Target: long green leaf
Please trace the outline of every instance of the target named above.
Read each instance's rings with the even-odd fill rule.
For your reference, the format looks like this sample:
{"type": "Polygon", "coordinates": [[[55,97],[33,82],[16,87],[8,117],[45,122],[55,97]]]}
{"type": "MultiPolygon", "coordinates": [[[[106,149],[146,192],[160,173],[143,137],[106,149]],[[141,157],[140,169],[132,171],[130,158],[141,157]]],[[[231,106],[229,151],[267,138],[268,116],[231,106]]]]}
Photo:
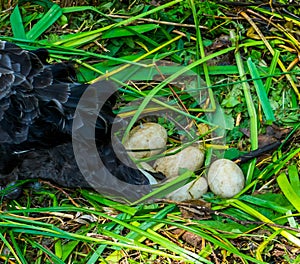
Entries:
{"type": "Polygon", "coordinates": [[[264,86],[258,71],[255,65],[252,61],[251,58],[248,58],[247,62],[251,77],[253,78],[254,85],[262,107],[264,113],[267,121],[275,121],[275,117],[269,101],[267,95],[266,90],[264,86]]]}
{"type": "Polygon", "coordinates": [[[297,169],[296,165],[290,165],[288,168],[289,179],[291,184],[292,187],[293,185],[293,189],[294,189],[298,196],[300,196],[300,181],[298,173],[298,169],[297,169]]]}
{"type": "MultiPolygon", "coordinates": [[[[243,195],[245,196],[240,197],[240,201],[241,200],[254,204],[254,205],[263,207],[268,208],[280,213],[285,213],[290,209],[280,205],[276,202],[275,201],[273,202],[267,199],[264,199],[260,197],[258,197],[247,195],[243,195]]],[[[283,198],[285,197],[280,197],[283,198]]]]}
{"type": "Polygon", "coordinates": [[[269,93],[272,81],[272,77],[275,73],[278,62],[279,57],[280,53],[279,51],[275,49],[274,52],[274,53],[270,66],[268,73],[268,77],[269,76],[266,80],[265,85],[266,92],[267,94],[269,93]]]}
{"type": "Polygon", "coordinates": [[[123,28],[114,28],[104,33],[103,32],[102,39],[104,39],[114,38],[131,36],[135,35],[135,31],[139,33],[144,33],[158,28],[159,26],[155,24],[141,24],[143,25],[127,26],[123,28]]]}
{"type": "MultiPolygon", "coordinates": [[[[250,91],[250,87],[246,77],[243,62],[239,51],[235,51],[235,57],[239,72],[240,78],[244,81],[242,84],[243,89],[248,111],[250,119],[250,129],[251,149],[255,151],[258,147],[258,141],[257,120],[257,116],[255,108],[250,91]]],[[[232,31],[230,31],[231,34],[232,44],[235,45],[235,33],[232,31]]]]}

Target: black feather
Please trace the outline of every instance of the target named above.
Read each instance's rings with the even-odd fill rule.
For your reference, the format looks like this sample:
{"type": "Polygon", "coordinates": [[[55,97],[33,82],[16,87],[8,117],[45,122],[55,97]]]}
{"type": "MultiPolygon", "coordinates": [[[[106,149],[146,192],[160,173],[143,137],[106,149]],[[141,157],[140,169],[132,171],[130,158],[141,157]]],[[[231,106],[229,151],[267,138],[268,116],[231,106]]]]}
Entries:
{"type": "MultiPolygon", "coordinates": [[[[88,187],[76,164],[71,141],[72,135],[72,128],[75,110],[81,97],[86,90],[87,85],[76,83],[76,72],[72,63],[48,64],[49,52],[44,49],[33,51],[26,51],[14,44],[0,40],[0,155],[0,174],[4,177],[13,174],[19,179],[34,178],[42,178],[51,180],[63,186],[72,187],[88,187]]],[[[116,150],[112,147],[111,136],[111,128],[114,123],[123,121],[116,118],[112,110],[117,98],[116,93],[105,102],[98,116],[95,131],[98,154],[110,174],[122,181],[136,185],[148,185],[149,181],[136,167],[127,154],[123,146],[119,143],[116,150]],[[118,157],[121,152],[122,161],[118,157]],[[126,161],[124,164],[124,156],[126,161]]],[[[86,161],[91,163],[92,157],[83,157],[90,160],[86,161]]],[[[151,187],[146,187],[147,193],[151,187]]]]}

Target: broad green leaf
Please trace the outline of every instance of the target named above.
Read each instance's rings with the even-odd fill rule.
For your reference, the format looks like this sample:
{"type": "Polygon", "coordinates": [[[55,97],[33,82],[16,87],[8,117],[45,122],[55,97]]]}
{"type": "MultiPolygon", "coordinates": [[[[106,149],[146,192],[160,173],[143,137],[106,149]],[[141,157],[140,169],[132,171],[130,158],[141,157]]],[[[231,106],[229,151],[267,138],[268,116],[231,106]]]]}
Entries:
{"type": "Polygon", "coordinates": [[[251,76],[253,79],[254,85],[256,89],[257,94],[259,98],[264,113],[267,121],[275,121],[275,117],[269,100],[267,96],[267,93],[260,76],[258,71],[255,65],[252,61],[251,58],[248,58],[247,62],[251,76]]]}
{"type": "Polygon", "coordinates": [[[62,247],[62,240],[60,239],[55,239],[54,249],[55,251],[55,255],[59,258],[61,259],[64,253],[64,249],[62,247]]]}
{"type": "Polygon", "coordinates": [[[22,19],[18,5],[16,5],[16,6],[10,17],[11,27],[12,27],[13,35],[15,38],[22,39],[26,39],[25,29],[24,28],[22,19]]]}

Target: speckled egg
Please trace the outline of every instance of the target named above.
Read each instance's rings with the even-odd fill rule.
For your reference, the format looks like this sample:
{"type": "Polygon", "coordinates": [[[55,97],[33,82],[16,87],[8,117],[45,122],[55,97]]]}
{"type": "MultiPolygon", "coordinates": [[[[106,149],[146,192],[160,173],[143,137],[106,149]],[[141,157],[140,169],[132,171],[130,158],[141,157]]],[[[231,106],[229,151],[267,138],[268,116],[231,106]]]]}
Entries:
{"type": "Polygon", "coordinates": [[[124,145],[127,150],[129,155],[134,158],[138,159],[150,157],[154,155],[158,154],[164,151],[166,146],[167,138],[167,132],[164,127],[156,123],[144,123],[136,127],[131,130],[127,139],[125,140],[124,145]],[[132,150],[144,150],[144,149],[148,151],[129,151],[132,150]]]}
{"type": "Polygon", "coordinates": [[[206,193],[208,189],[208,186],[207,181],[204,177],[200,177],[192,181],[173,192],[167,195],[166,198],[169,199],[176,201],[195,200],[200,199],[202,195],[206,193]]]}
{"type": "Polygon", "coordinates": [[[244,187],[245,181],[243,173],[239,166],[230,160],[226,159],[220,159],[213,162],[209,168],[207,178],[210,189],[214,194],[223,198],[230,198],[234,196],[240,192],[244,187]]]}
{"type": "Polygon", "coordinates": [[[153,166],[154,169],[158,172],[160,172],[164,174],[167,178],[175,177],[179,175],[180,175],[180,169],[187,169],[193,171],[200,169],[203,164],[204,160],[204,153],[199,148],[192,146],[190,146],[173,155],[167,156],[157,159],[153,166]]]}

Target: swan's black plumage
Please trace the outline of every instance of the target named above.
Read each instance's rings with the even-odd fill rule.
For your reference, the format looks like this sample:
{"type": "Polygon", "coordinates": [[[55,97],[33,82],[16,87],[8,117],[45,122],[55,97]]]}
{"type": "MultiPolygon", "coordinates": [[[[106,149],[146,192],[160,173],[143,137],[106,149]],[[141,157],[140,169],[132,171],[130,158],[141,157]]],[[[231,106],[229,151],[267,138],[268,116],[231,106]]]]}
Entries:
{"type": "MultiPolygon", "coordinates": [[[[33,51],[24,50],[15,44],[0,40],[0,172],[1,178],[5,179],[6,175],[15,175],[14,179],[22,179],[39,177],[53,181],[63,186],[72,187],[88,187],[76,164],[71,142],[72,124],[76,107],[81,96],[88,85],[76,83],[76,74],[72,64],[48,64],[48,52],[44,49],[33,51]]],[[[125,182],[137,185],[148,185],[149,181],[134,165],[128,156],[128,165],[121,162],[112,148],[110,131],[115,118],[112,109],[115,103],[115,96],[112,96],[104,105],[97,120],[96,131],[99,156],[112,175],[125,182]]]]}

